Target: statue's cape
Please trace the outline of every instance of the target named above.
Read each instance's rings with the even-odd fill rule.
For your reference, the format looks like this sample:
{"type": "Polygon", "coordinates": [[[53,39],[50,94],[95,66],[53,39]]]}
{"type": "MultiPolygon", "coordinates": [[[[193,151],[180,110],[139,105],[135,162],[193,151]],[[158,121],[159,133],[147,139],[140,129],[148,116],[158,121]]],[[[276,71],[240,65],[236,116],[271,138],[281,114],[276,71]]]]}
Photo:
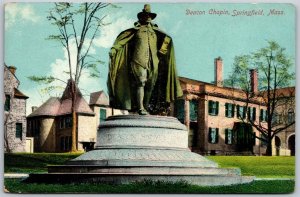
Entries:
{"type": "MultiPolygon", "coordinates": [[[[140,26],[136,25],[135,27],[124,31],[119,34],[116,39],[111,50],[115,49],[116,53],[110,58],[108,79],[107,83],[111,106],[118,109],[123,109],[132,110],[135,103],[134,79],[132,73],[130,65],[131,55],[133,47],[131,47],[133,43],[134,37],[140,26]]],[[[159,102],[169,103],[173,101],[177,98],[183,95],[179,81],[177,78],[175,56],[172,40],[171,39],[165,55],[159,54],[159,65],[158,72],[159,72],[157,81],[155,85],[155,90],[153,91],[150,103],[152,106],[157,104],[159,102]]],[[[159,50],[163,43],[166,36],[170,37],[158,29],[154,24],[153,28],[156,33],[158,42],[157,46],[159,50]]]]}

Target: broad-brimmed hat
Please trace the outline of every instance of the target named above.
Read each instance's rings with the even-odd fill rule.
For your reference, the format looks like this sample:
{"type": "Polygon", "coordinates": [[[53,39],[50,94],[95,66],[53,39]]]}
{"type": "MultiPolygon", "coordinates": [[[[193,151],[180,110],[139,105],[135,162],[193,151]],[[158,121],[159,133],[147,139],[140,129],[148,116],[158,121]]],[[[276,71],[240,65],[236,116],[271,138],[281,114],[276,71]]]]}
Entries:
{"type": "Polygon", "coordinates": [[[151,8],[150,4],[146,4],[145,3],[144,8],[141,13],[140,11],[137,15],[138,19],[140,19],[143,15],[147,14],[153,19],[158,15],[155,13],[151,13],[151,8]]]}

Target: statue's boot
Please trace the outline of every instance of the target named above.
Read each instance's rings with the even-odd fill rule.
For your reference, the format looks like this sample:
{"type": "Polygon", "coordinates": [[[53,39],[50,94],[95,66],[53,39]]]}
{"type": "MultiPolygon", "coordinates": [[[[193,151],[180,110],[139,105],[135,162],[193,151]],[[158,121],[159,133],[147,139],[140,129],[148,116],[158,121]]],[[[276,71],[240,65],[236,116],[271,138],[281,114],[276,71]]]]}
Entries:
{"type": "Polygon", "coordinates": [[[141,115],[147,115],[148,113],[145,109],[143,104],[144,94],[144,87],[138,87],[137,90],[137,99],[138,113],[141,115]]]}
{"type": "Polygon", "coordinates": [[[150,91],[144,91],[143,107],[144,106],[149,106],[149,104],[151,96],[152,90],[150,91]]]}

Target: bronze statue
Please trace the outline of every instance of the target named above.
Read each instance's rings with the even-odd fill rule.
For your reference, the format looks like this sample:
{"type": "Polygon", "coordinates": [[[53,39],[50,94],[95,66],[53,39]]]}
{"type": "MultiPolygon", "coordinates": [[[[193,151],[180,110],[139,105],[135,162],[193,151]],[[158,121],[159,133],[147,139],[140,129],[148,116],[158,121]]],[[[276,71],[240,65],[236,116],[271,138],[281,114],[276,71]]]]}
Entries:
{"type": "Polygon", "coordinates": [[[134,27],[121,32],[116,39],[110,51],[110,61],[108,79],[107,83],[110,100],[110,105],[115,108],[138,112],[141,115],[147,115],[149,110],[152,113],[158,113],[161,108],[166,108],[170,102],[174,101],[178,97],[182,96],[182,91],[179,82],[177,78],[174,51],[173,45],[171,37],[160,30],[157,25],[151,22],[157,15],[151,12],[150,4],[146,4],[142,12],[138,13],[138,22],[135,22],[134,27]]]}

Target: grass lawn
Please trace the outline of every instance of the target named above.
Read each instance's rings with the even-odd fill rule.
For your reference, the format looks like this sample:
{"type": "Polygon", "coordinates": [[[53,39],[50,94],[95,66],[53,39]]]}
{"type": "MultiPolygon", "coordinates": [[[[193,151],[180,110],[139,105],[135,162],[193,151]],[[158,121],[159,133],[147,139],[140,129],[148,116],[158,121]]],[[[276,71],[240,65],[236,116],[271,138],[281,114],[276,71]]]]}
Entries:
{"type": "Polygon", "coordinates": [[[260,156],[209,156],[207,158],[218,163],[220,167],[224,168],[231,167],[237,167],[241,169],[242,175],[249,176],[253,176],[264,178],[295,178],[295,157],[287,156],[272,157],[260,156]]]}
{"type": "Polygon", "coordinates": [[[277,193],[291,193],[294,191],[295,181],[255,181],[249,184],[238,185],[230,186],[223,186],[205,187],[190,185],[183,183],[176,183],[172,184],[170,183],[156,182],[152,183],[150,182],[119,185],[93,184],[67,184],[63,185],[55,184],[28,184],[20,182],[20,180],[10,179],[5,179],[5,184],[6,188],[9,192],[16,193],[109,193],[113,194],[120,193],[144,193],[144,194],[148,193],[164,194],[162,193],[176,194],[180,193],[195,194],[235,194],[240,193],[257,194],[270,193],[268,194],[277,193]]]}
{"type": "MultiPolygon", "coordinates": [[[[205,187],[190,185],[183,183],[178,183],[174,184],[161,182],[157,183],[150,182],[121,185],[91,184],[67,184],[63,185],[55,184],[48,184],[24,183],[19,179],[5,179],[4,181],[6,189],[13,193],[175,193],[215,193],[226,193],[230,194],[239,193],[291,193],[294,191],[295,181],[291,180],[265,180],[255,181],[249,184],[229,186],[205,187]]],[[[295,178],[295,157],[278,157],[232,156],[208,156],[207,158],[216,162],[223,168],[232,167],[237,167],[241,169],[243,175],[249,176],[254,176],[262,178],[295,178]]],[[[46,166],[50,164],[53,165],[57,165],[62,164],[71,159],[75,158],[81,154],[58,153],[56,154],[37,153],[31,154],[18,154],[5,154],[4,169],[6,173],[10,172],[19,173],[27,173],[46,172],[47,170],[46,166]]]]}
{"type": "Polygon", "coordinates": [[[4,158],[4,172],[7,173],[28,173],[47,172],[47,165],[51,164],[52,165],[58,165],[63,164],[67,161],[73,159],[77,157],[83,153],[32,153],[34,154],[26,153],[5,153],[4,158]]]}

